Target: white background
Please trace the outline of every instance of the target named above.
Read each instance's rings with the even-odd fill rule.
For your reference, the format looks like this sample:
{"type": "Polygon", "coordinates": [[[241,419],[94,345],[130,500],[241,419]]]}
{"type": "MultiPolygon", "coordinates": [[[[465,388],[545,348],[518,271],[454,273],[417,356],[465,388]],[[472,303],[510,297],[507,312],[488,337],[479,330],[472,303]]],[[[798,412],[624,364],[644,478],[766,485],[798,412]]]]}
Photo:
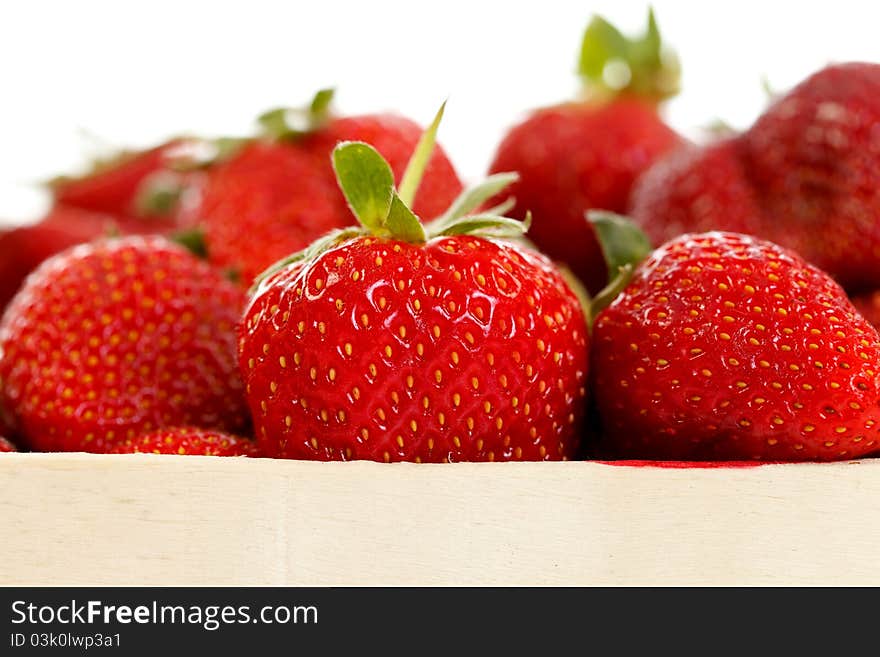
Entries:
{"type": "MultiPolygon", "coordinates": [[[[112,146],[144,146],[178,133],[239,134],[250,131],[253,117],[270,106],[302,104],[321,86],[337,86],[337,106],[344,114],[394,109],[425,124],[445,97],[450,100],[440,138],[464,177],[472,181],[483,173],[505,128],[530,108],[570,98],[579,89],[574,70],[582,32],[592,12],[599,12],[627,31],[642,30],[647,4],[639,0],[561,2],[556,0],[522,2],[438,0],[426,3],[400,0],[276,2],[192,2],[164,0],[137,3],[100,1],[63,2],[3,0],[0,13],[0,221],[26,221],[41,212],[47,202],[38,182],[54,175],[80,171],[92,154],[112,146]]],[[[661,31],[676,48],[683,63],[683,94],[665,108],[669,122],[692,137],[719,117],[738,128],[747,127],[765,105],[762,76],[776,89],[786,88],[829,61],[862,60],[880,61],[880,7],[874,2],[694,2],[654,0],[661,31]]]]}

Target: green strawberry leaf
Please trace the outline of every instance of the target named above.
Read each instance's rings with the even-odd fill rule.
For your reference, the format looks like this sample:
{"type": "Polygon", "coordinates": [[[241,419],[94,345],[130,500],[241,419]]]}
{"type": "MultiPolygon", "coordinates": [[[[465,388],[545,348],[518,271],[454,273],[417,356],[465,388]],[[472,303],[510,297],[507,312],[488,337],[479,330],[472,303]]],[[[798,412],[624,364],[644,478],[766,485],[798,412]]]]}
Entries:
{"type": "Polygon", "coordinates": [[[204,231],[198,228],[184,230],[176,233],[170,236],[171,241],[181,245],[197,257],[201,259],[207,259],[208,253],[204,231]]]}
{"type": "MultiPolygon", "coordinates": [[[[475,210],[489,199],[495,196],[520,178],[517,173],[509,173],[499,173],[488,177],[480,183],[464,190],[443,215],[433,222],[438,228],[442,227],[475,210]]],[[[496,209],[484,213],[502,215],[511,208],[506,206],[501,212],[496,209]]],[[[505,206],[506,202],[497,207],[505,206]]]]}
{"type": "Polygon", "coordinates": [[[608,270],[608,284],[591,300],[588,316],[590,326],[598,314],[613,301],[624,288],[628,285],[635,267],[651,253],[652,249],[650,242],[642,230],[626,217],[605,211],[589,211],[586,218],[592,225],[604,257],[608,270]]]}
{"type": "Polygon", "coordinates": [[[140,185],[135,195],[134,204],[137,211],[140,215],[167,217],[176,209],[186,188],[184,181],[176,174],[170,171],[160,171],[149,176],[140,185]]]}
{"type": "Polygon", "coordinates": [[[595,84],[604,85],[603,76],[608,63],[614,61],[627,62],[629,50],[628,41],[621,32],[601,16],[594,16],[588,25],[583,38],[578,69],[579,74],[595,84]]]}
{"type": "Polygon", "coordinates": [[[422,135],[408,163],[399,187],[400,200],[408,206],[412,206],[426,167],[430,159],[436,144],[436,135],[445,110],[446,102],[441,105],[432,122],[422,135]]]}
{"type": "Polygon", "coordinates": [[[626,37],[606,20],[598,16],[594,17],[586,29],[582,42],[578,70],[588,89],[605,96],[626,92],[659,102],[674,95],[679,91],[680,65],[675,54],[666,47],[662,40],[653,10],[649,8],[646,31],[642,36],[635,38],[626,37]]]}
{"type": "Polygon", "coordinates": [[[506,239],[520,237],[527,232],[531,224],[531,215],[527,214],[526,219],[522,221],[498,215],[484,214],[479,214],[462,217],[443,226],[440,232],[432,233],[432,236],[447,236],[468,234],[486,237],[504,238],[506,239]]]}
{"type": "Polygon", "coordinates": [[[275,139],[294,139],[299,138],[317,129],[326,121],[330,114],[330,107],[336,90],[330,88],[318,90],[309,105],[304,108],[292,108],[280,107],[269,110],[260,115],[257,120],[265,136],[275,139]]]}
{"type": "Polygon", "coordinates": [[[418,218],[401,199],[398,193],[394,191],[386,223],[387,229],[391,237],[412,243],[422,243],[426,241],[426,235],[425,230],[418,218]]]}
{"type": "Polygon", "coordinates": [[[652,249],[650,242],[642,230],[626,217],[611,212],[590,210],[587,214],[587,219],[594,229],[608,269],[608,275],[609,281],[613,279],[621,268],[627,265],[636,265],[649,255],[652,249]]]}
{"type": "Polygon", "coordinates": [[[309,107],[309,112],[313,118],[323,120],[329,115],[331,105],[335,95],[335,88],[327,88],[317,91],[309,107]]]}
{"type": "Polygon", "coordinates": [[[362,225],[372,233],[379,234],[385,230],[394,194],[394,178],[391,168],[381,155],[371,146],[362,142],[342,142],[335,147],[332,156],[332,161],[338,183],[353,213],[362,225]]]}

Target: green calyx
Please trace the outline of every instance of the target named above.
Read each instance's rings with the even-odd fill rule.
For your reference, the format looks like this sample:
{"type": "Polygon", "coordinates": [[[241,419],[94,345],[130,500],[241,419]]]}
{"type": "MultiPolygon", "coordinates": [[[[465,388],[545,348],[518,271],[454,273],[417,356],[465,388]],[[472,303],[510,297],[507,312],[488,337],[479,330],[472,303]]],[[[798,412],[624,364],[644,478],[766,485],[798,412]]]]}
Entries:
{"type": "Polygon", "coordinates": [[[608,284],[596,296],[589,300],[586,314],[590,326],[601,311],[605,309],[623,290],[629,283],[636,266],[651,253],[652,247],[646,235],[631,221],[626,217],[605,211],[588,211],[586,218],[592,225],[608,269],[608,284]]]}
{"type": "Polygon", "coordinates": [[[276,108],[268,111],[259,116],[257,120],[261,128],[263,135],[275,139],[297,139],[321,127],[331,117],[331,106],[335,92],[333,88],[326,88],[318,91],[308,105],[298,108],[276,108]]]}
{"type": "Polygon", "coordinates": [[[604,18],[596,15],[587,26],[582,42],[578,70],[589,93],[601,97],[628,93],[658,102],[678,94],[680,81],[680,66],[677,56],[663,44],[653,11],[649,8],[646,32],[638,38],[627,37],[604,18]]]}
{"type": "Polygon", "coordinates": [[[422,244],[435,237],[467,234],[493,238],[520,238],[529,228],[530,216],[523,222],[502,215],[513,205],[509,200],[488,210],[480,210],[481,206],[501,192],[519,177],[513,173],[502,173],[491,176],[481,183],[465,190],[443,215],[426,224],[410,208],[434,148],[437,130],[445,108],[445,102],[418,143],[405,171],[399,187],[395,186],[394,175],[390,165],[374,147],[362,142],[341,142],[334,149],[331,157],[338,184],[359,226],[331,232],[302,251],[276,263],[257,278],[255,285],[274,273],[296,262],[313,258],[322,252],[352,238],[366,235],[418,244],[422,244]]]}

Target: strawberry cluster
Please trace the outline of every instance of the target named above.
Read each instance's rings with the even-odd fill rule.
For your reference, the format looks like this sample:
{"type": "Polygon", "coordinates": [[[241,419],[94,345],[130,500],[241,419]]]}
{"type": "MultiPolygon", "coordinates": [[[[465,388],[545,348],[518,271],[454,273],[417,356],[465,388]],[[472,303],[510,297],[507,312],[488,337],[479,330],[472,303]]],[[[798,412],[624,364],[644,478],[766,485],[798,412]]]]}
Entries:
{"type": "Polygon", "coordinates": [[[687,142],[660,120],[658,105],[678,90],[678,61],[662,44],[652,13],[644,36],[629,40],[599,17],[588,26],[581,53],[582,99],[535,111],[502,140],[485,182],[466,188],[435,139],[443,108],[426,130],[399,115],[338,116],[331,108],[332,92],[320,91],[306,109],[275,109],[260,116],[258,133],[247,138],[180,139],[101,163],[86,177],[53,181],[53,207],[41,222],[0,233],[0,450],[66,451],[421,462],[559,460],[585,458],[684,461],[826,461],[870,456],[880,448],[880,177],[880,65],[848,64],[827,67],[775,101],[747,132],[698,146],[687,142]]]}

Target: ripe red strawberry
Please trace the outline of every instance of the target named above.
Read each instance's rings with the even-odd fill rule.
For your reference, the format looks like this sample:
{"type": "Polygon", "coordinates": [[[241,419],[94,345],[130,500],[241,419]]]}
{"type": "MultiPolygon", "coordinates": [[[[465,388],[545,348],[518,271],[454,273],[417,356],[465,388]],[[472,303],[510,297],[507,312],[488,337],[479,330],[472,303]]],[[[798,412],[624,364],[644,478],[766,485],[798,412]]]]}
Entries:
{"type": "Polygon", "coordinates": [[[777,99],[749,130],[737,138],[687,156],[687,162],[659,162],[633,194],[632,213],[635,220],[656,237],[670,238],[678,234],[713,229],[749,232],[794,250],[807,260],[830,274],[849,291],[872,289],[880,283],[880,153],[876,128],[880,121],[880,65],[853,63],[827,67],[811,76],[787,94],[777,99]]]}
{"type": "Polygon", "coordinates": [[[120,441],[159,427],[190,424],[233,431],[246,425],[246,412],[235,360],[235,329],[244,300],[239,288],[181,248],[160,237],[128,237],[74,247],[46,261],[30,277],[5,312],[0,327],[0,403],[11,416],[20,438],[31,448],[44,451],[105,451],[120,441]]]}
{"type": "Polygon", "coordinates": [[[790,251],[751,237],[728,232],[684,235],[664,245],[637,269],[628,287],[596,319],[593,337],[592,369],[596,403],[609,444],[615,455],[624,458],[687,460],[760,460],[787,461],[847,459],[867,455],[878,450],[880,336],[855,310],[840,287],[831,278],[790,251]]]}
{"type": "Polygon", "coordinates": [[[7,453],[12,452],[16,452],[18,451],[15,446],[4,437],[0,436],[0,453],[6,452],[7,453]]]}
{"type": "Polygon", "coordinates": [[[846,288],[874,287],[880,280],[880,141],[877,127],[880,123],[880,64],[851,63],[827,67],[811,76],[774,103],[744,136],[745,161],[767,216],[779,229],[777,237],[812,263],[835,276],[846,288]]]}
{"type": "MultiPolygon", "coordinates": [[[[415,187],[410,169],[396,193],[392,170],[375,150],[361,142],[338,145],[332,156],[341,187],[363,228],[350,228],[329,237],[263,280],[250,302],[240,336],[239,356],[260,447],[270,456],[325,460],[423,461],[552,460],[571,458],[576,451],[584,409],[588,334],[578,300],[549,261],[535,253],[468,233],[481,230],[496,234],[522,233],[519,222],[494,216],[464,216],[498,190],[498,180],[466,193],[447,215],[425,229],[407,207],[415,187]]],[[[413,160],[428,160],[425,153],[413,160]]]]}
{"type": "Polygon", "coordinates": [[[192,427],[171,427],[143,434],[131,439],[126,439],[118,443],[111,449],[109,453],[146,453],[180,455],[223,456],[257,456],[256,445],[252,440],[213,430],[208,430],[192,427]]]}
{"type": "Polygon", "coordinates": [[[722,225],[726,231],[758,235],[765,229],[760,208],[739,155],[740,141],[735,136],[704,147],[692,146],[680,149],[661,159],[640,178],[633,190],[630,214],[655,244],[661,244],[684,233],[712,231],[722,225]]]}
{"type": "MultiPolygon", "coordinates": [[[[421,136],[421,129],[409,119],[390,115],[372,115],[338,118],[329,116],[329,92],[320,92],[303,118],[308,125],[306,130],[290,128],[289,110],[275,110],[264,115],[261,120],[266,131],[266,137],[251,142],[209,172],[199,213],[204,225],[209,256],[215,264],[238,273],[248,283],[267,267],[285,255],[302,249],[329,230],[352,225],[353,220],[336,185],[330,161],[331,151],[339,140],[358,140],[370,143],[391,161],[396,180],[400,181],[409,158],[421,136]]],[[[427,166],[424,182],[416,199],[414,211],[427,218],[433,218],[449,205],[461,190],[461,183],[445,154],[438,149],[427,166]]]]}
{"type": "Polygon", "coordinates": [[[606,271],[597,239],[584,214],[592,208],[624,213],[630,190],[638,175],[660,156],[681,145],[684,141],[658,115],[657,104],[677,91],[678,65],[661,45],[653,14],[649,14],[648,32],[639,40],[628,40],[603,19],[596,17],[585,32],[579,71],[593,91],[585,100],[537,110],[508,133],[499,147],[489,171],[518,171],[521,179],[509,190],[516,200],[514,216],[523,217],[528,210],[535,218],[528,237],[549,256],[566,264],[594,295],[604,286],[606,271]]]}

